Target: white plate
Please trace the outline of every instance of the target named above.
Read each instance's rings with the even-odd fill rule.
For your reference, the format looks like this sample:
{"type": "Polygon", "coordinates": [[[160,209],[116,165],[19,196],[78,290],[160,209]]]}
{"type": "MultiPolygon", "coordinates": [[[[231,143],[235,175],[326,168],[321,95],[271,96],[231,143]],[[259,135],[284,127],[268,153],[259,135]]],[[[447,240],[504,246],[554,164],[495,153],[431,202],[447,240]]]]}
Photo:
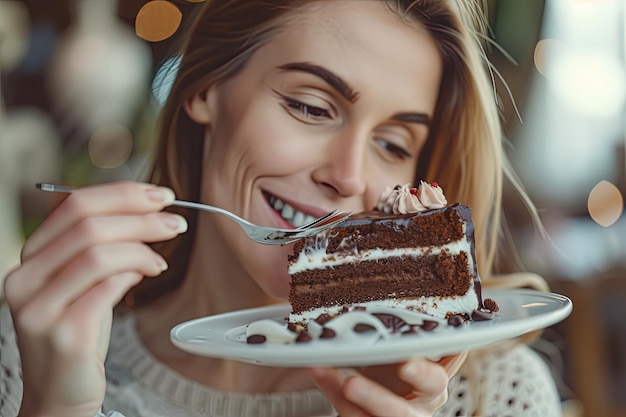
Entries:
{"type": "Polygon", "coordinates": [[[197,319],[180,324],[173,328],[170,335],[172,342],[182,350],[202,356],[232,359],[261,365],[287,367],[331,366],[337,367],[362,366],[397,362],[417,357],[437,357],[477,348],[550,326],[566,318],[572,310],[572,302],[564,295],[528,290],[492,290],[484,289],[482,298],[493,298],[501,307],[495,319],[486,321],[471,321],[468,326],[453,327],[449,326],[437,332],[426,332],[383,340],[370,344],[334,339],[325,339],[295,344],[246,344],[245,328],[248,323],[263,319],[274,319],[282,323],[291,310],[288,304],[283,304],[238,311],[197,319]]]}

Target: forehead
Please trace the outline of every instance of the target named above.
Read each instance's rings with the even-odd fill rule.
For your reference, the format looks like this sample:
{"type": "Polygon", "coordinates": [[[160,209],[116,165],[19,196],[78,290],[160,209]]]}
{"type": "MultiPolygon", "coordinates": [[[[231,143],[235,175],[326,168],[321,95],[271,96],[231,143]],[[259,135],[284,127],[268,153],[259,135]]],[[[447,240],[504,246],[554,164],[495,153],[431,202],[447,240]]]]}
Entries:
{"type": "MultiPolygon", "coordinates": [[[[441,72],[441,61],[435,42],[425,28],[417,23],[406,23],[394,14],[380,1],[333,0],[312,2],[292,13],[277,36],[260,50],[265,61],[277,65],[289,62],[311,62],[324,66],[345,79],[360,92],[373,88],[375,83],[390,90],[406,92],[407,99],[414,100],[411,93],[417,93],[430,99],[438,93],[438,84],[441,72]]],[[[396,97],[400,102],[403,97],[396,97]]]]}

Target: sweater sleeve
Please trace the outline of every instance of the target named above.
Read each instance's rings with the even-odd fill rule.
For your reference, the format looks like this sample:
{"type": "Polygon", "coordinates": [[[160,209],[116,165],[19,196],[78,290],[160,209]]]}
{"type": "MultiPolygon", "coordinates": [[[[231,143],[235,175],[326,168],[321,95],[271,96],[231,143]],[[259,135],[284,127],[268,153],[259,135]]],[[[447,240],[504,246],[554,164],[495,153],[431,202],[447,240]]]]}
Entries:
{"type": "Polygon", "coordinates": [[[104,413],[104,412],[101,407],[101,410],[93,417],[125,417],[124,415],[116,411],[110,411],[105,414],[104,413]]]}
{"type": "Polygon", "coordinates": [[[449,395],[447,403],[434,416],[470,416],[499,417],[515,416],[542,417],[561,417],[560,397],[551,372],[544,360],[531,348],[523,344],[507,345],[472,353],[462,370],[454,377],[449,386],[449,395]]]}
{"type": "Polygon", "coordinates": [[[7,303],[0,303],[0,416],[7,417],[12,417],[17,416],[20,408],[23,390],[21,364],[13,323],[7,303]]]}
{"type": "MultiPolygon", "coordinates": [[[[20,357],[13,323],[7,303],[2,303],[0,306],[0,416],[5,417],[16,417],[19,413],[23,392],[22,374],[20,357]]],[[[101,409],[95,417],[125,417],[121,414],[114,411],[110,411],[105,414],[101,409]]]]}

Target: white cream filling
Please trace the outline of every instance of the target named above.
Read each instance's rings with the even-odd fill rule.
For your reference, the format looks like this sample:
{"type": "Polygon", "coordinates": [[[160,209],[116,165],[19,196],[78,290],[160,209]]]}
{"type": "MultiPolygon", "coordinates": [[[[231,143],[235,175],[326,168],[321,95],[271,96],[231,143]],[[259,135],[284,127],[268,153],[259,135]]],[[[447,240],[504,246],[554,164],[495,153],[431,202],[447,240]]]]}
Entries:
{"type": "Polygon", "coordinates": [[[450,243],[441,247],[427,247],[407,248],[384,250],[379,248],[362,251],[358,253],[338,253],[326,254],[326,245],[301,252],[297,260],[289,266],[289,274],[294,274],[308,270],[330,268],[341,265],[366,261],[373,261],[381,259],[395,257],[404,255],[413,256],[437,255],[443,251],[447,251],[450,255],[456,255],[462,252],[467,252],[469,264],[473,264],[473,259],[471,259],[470,242],[465,239],[464,240],[450,243]]]}
{"type": "MultiPolygon", "coordinates": [[[[316,235],[315,246],[306,248],[300,253],[297,260],[293,263],[289,265],[289,274],[294,274],[308,270],[315,269],[322,269],[350,263],[357,263],[361,261],[368,261],[403,255],[415,256],[436,255],[445,250],[452,255],[456,255],[463,252],[467,253],[469,266],[472,267],[474,261],[471,255],[471,242],[466,238],[461,239],[439,247],[428,246],[428,247],[405,248],[391,249],[384,250],[379,248],[357,252],[356,246],[352,251],[327,254],[326,252],[328,244],[329,234],[334,233],[331,229],[316,235]]],[[[344,239],[338,246],[342,248],[354,247],[359,235],[355,235],[344,239]]],[[[466,225],[464,222],[462,226],[462,231],[465,236],[466,233],[466,225]]]]}

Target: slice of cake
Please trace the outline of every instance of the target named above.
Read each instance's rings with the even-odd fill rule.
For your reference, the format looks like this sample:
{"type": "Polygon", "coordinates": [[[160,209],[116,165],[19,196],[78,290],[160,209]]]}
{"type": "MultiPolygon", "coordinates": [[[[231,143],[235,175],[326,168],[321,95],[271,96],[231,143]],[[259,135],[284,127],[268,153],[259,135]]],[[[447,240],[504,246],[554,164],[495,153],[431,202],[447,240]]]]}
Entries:
{"type": "Polygon", "coordinates": [[[291,278],[289,299],[292,311],[284,324],[268,319],[250,323],[246,330],[247,343],[300,343],[320,339],[337,339],[362,343],[374,343],[394,336],[434,331],[450,326],[457,327],[470,320],[484,320],[492,318],[500,306],[493,300],[482,301],[480,279],[477,272],[473,223],[470,208],[459,204],[449,205],[440,187],[435,183],[420,182],[419,188],[411,188],[407,185],[387,189],[379,198],[376,210],[356,214],[331,229],[297,242],[288,260],[291,278]]]}
{"type": "Polygon", "coordinates": [[[329,230],[297,242],[288,261],[291,278],[289,301],[292,307],[288,322],[306,327],[310,321],[324,321],[356,308],[373,313],[381,313],[381,308],[393,312],[407,309],[433,317],[438,322],[453,317],[456,324],[471,318],[489,318],[491,312],[485,310],[481,298],[481,286],[475,261],[474,228],[469,207],[458,204],[449,205],[441,189],[436,183],[428,184],[422,181],[417,189],[406,186],[390,187],[380,196],[376,210],[357,214],[329,230]]]}

